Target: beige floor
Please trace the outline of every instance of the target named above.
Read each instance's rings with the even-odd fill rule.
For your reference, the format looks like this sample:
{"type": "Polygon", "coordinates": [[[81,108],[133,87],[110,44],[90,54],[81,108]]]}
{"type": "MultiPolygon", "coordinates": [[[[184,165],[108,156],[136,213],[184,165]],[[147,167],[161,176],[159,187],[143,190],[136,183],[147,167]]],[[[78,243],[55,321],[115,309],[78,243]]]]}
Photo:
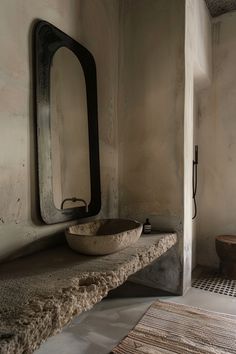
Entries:
{"type": "MultiPolygon", "coordinates": [[[[158,297],[146,298],[112,299],[105,299],[91,310],[75,318],[72,323],[59,334],[48,339],[35,353],[39,354],[108,354],[113,347],[122,339],[137,322],[151,304],[158,297]]],[[[191,288],[185,296],[177,297],[162,297],[163,300],[176,302],[198,307],[217,312],[227,313],[236,315],[236,299],[228,296],[215,294],[197,289],[191,288]]]]}

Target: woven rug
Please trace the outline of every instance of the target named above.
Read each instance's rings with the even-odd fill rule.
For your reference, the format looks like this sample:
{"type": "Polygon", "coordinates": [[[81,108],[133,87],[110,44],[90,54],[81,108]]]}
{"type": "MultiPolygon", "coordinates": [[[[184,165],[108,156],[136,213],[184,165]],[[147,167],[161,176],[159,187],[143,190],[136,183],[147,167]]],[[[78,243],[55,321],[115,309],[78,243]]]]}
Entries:
{"type": "Polygon", "coordinates": [[[177,353],[181,354],[188,353],[199,354],[212,353],[210,354],[236,353],[236,316],[221,314],[199,309],[184,305],[157,301],[150,307],[142,318],[135,327],[113,350],[111,353],[118,354],[158,354],[177,353]]]}

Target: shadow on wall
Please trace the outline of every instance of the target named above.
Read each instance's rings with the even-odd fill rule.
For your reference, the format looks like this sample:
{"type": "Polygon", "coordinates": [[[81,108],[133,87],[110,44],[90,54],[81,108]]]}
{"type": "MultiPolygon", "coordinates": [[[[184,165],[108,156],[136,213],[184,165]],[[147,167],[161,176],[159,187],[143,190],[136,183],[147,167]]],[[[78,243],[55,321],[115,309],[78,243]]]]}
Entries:
{"type": "Polygon", "coordinates": [[[34,241],[20,248],[16,251],[11,253],[8,257],[6,257],[2,260],[0,260],[0,264],[8,262],[20,257],[27,256],[32,254],[43,250],[46,249],[60,245],[66,244],[66,240],[64,234],[64,232],[58,233],[57,231],[57,233],[50,235],[34,241]]]}
{"type": "Polygon", "coordinates": [[[161,256],[158,260],[153,262],[151,265],[146,267],[129,278],[129,280],[135,283],[144,285],[152,288],[161,289],[168,292],[176,294],[182,294],[182,266],[179,257],[178,245],[175,245],[165,254],[161,256]]]}

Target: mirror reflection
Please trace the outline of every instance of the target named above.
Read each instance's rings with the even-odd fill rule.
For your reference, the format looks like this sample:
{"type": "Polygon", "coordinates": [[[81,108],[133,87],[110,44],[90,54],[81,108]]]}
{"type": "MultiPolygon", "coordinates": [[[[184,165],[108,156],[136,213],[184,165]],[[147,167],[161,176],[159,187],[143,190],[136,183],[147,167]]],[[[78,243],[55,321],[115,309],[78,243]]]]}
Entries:
{"type": "Polygon", "coordinates": [[[50,74],[50,98],[51,130],[52,152],[51,150],[52,166],[52,176],[53,196],[54,204],[57,209],[64,209],[86,205],[86,210],[91,198],[90,179],[88,117],[85,79],[82,67],[78,59],[73,52],[65,47],[61,47],[55,53],[52,60],[50,74]]]}

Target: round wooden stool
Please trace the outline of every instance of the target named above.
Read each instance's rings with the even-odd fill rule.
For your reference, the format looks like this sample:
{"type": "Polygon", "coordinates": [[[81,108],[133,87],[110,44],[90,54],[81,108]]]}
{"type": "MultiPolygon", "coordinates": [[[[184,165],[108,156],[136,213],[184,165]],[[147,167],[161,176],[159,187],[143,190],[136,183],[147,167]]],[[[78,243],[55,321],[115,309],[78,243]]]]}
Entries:
{"type": "Polygon", "coordinates": [[[220,259],[220,270],[223,275],[230,279],[236,279],[236,235],[221,235],[216,237],[215,241],[216,247],[216,251],[220,259]]]}

